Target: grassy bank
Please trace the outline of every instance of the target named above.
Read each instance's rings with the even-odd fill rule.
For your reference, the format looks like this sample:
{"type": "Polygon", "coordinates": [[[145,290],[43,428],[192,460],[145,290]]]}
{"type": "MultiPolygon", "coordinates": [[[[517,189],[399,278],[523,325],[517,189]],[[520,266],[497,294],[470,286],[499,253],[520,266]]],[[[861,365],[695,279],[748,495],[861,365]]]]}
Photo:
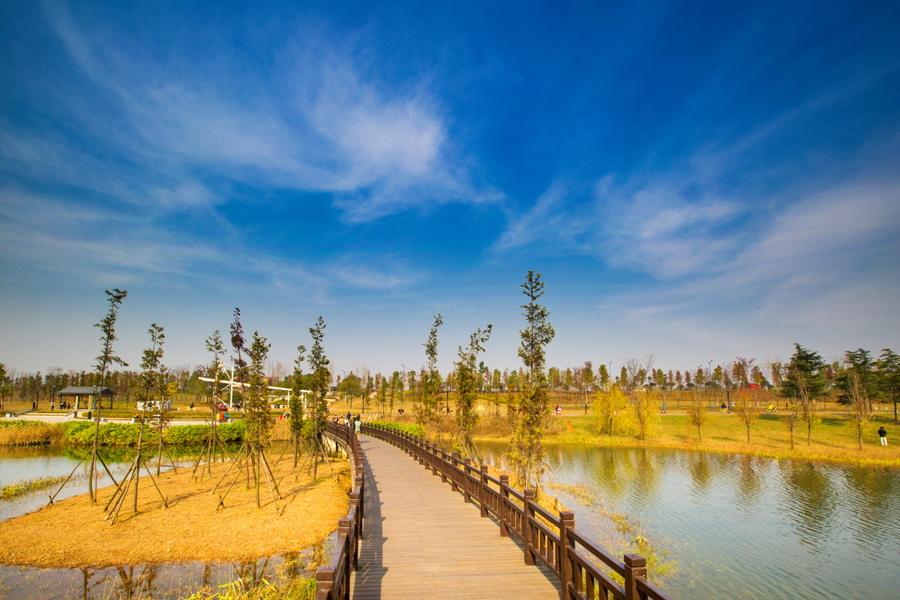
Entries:
{"type": "MultiPolygon", "coordinates": [[[[858,450],[856,426],[845,414],[823,414],[813,425],[809,445],[805,424],[799,422],[794,428],[794,446],[792,450],[785,415],[764,414],[754,421],[750,430],[750,443],[746,443],[747,430],[737,415],[709,412],[709,420],[701,429],[700,437],[686,414],[656,415],[645,440],[633,435],[606,435],[598,432],[596,420],[592,415],[568,414],[551,417],[544,432],[546,443],[571,444],[590,446],[663,448],[680,450],[746,454],[776,459],[788,458],[880,467],[900,467],[900,425],[895,425],[889,413],[875,416],[864,428],[863,450],[858,450]],[[880,446],[876,429],[882,425],[886,428],[893,443],[886,447],[880,446]]],[[[474,433],[477,440],[510,441],[513,429],[506,417],[481,417],[474,433]]],[[[452,436],[453,424],[449,418],[428,432],[433,436],[446,439],[452,436]]]]}

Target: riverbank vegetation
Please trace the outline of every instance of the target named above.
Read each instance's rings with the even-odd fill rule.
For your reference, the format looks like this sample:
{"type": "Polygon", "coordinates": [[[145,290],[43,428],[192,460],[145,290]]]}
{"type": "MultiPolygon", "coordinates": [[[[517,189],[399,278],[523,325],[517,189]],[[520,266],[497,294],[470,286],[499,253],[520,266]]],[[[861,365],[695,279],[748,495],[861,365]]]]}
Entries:
{"type": "Polygon", "coordinates": [[[64,477],[45,477],[11,484],[0,488],[0,500],[7,501],[62,483],[65,479],[64,477]]]}
{"type": "MultiPolygon", "coordinates": [[[[548,418],[544,430],[546,444],[555,444],[612,447],[639,447],[754,455],[776,459],[792,459],[835,462],[863,466],[900,467],[900,448],[897,444],[884,447],[879,444],[877,430],[880,426],[891,427],[891,417],[888,413],[875,416],[866,426],[863,450],[857,448],[857,424],[848,414],[821,414],[814,425],[811,443],[795,444],[792,449],[787,423],[790,414],[762,414],[753,423],[752,443],[746,443],[746,427],[737,414],[708,411],[702,439],[697,436],[695,425],[687,411],[654,416],[654,434],[643,439],[632,431],[621,431],[610,434],[598,428],[596,417],[566,413],[548,418]]],[[[511,427],[504,417],[482,417],[473,435],[476,440],[511,442],[511,427]]],[[[443,428],[451,427],[450,423],[444,423],[443,428]]]]}

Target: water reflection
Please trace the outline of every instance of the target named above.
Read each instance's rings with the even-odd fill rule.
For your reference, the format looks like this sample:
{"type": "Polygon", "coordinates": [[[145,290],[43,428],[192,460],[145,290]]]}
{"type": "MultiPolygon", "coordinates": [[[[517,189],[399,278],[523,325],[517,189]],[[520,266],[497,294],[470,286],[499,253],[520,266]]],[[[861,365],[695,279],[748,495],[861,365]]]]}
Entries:
{"type": "MultiPolygon", "coordinates": [[[[265,583],[278,584],[300,577],[310,577],[324,552],[324,548],[313,548],[300,552],[231,563],[188,563],[148,564],[107,568],[43,569],[0,566],[0,578],[5,594],[0,593],[0,597],[29,600],[136,600],[147,598],[170,600],[186,597],[199,590],[217,590],[236,581],[239,589],[248,590],[265,583]]],[[[326,541],[322,546],[334,542],[326,541]]]]}
{"type": "MultiPolygon", "coordinates": [[[[747,456],[661,450],[552,446],[546,451],[551,481],[564,486],[558,495],[576,514],[576,523],[598,539],[609,538],[601,524],[603,509],[639,517],[647,536],[662,540],[679,566],[679,577],[665,582],[665,588],[677,598],[750,600],[772,598],[810,599],[895,598],[900,587],[900,470],[874,469],[793,461],[779,461],[747,456]]],[[[505,444],[481,444],[484,454],[497,464],[505,449],[505,444]]]]}
{"type": "Polygon", "coordinates": [[[784,515],[786,520],[793,524],[802,543],[817,546],[827,541],[832,530],[831,522],[837,508],[838,499],[831,479],[828,475],[826,467],[808,463],[786,461],[779,464],[779,473],[785,482],[780,488],[779,500],[784,504],[784,515]]]}
{"type": "Polygon", "coordinates": [[[736,489],[736,503],[745,509],[752,510],[761,498],[763,486],[763,476],[760,472],[760,461],[756,457],[741,455],[737,457],[738,479],[736,489]]]}

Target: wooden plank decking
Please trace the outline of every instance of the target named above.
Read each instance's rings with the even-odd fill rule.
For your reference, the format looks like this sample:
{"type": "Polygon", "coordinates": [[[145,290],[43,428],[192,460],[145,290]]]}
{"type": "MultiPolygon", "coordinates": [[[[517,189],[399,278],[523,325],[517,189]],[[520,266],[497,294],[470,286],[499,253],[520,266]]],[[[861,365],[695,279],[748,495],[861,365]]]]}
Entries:
{"type": "Polygon", "coordinates": [[[559,600],[559,590],[538,567],[525,565],[522,547],[512,539],[501,537],[498,526],[488,518],[482,518],[477,505],[465,503],[461,494],[452,492],[449,486],[395,446],[364,435],[361,442],[366,458],[364,538],[361,543],[358,570],[353,574],[352,595],[353,600],[449,599],[482,599],[503,598],[559,600]]]}

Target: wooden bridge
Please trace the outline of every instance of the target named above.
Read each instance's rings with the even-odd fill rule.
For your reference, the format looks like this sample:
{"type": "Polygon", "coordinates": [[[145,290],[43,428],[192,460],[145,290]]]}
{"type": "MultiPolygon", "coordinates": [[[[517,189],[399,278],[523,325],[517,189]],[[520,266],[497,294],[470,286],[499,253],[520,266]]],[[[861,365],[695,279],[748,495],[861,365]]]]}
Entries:
{"type": "Polygon", "coordinates": [[[554,515],[534,502],[533,490],[520,492],[510,487],[507,476],[490,477],[485,466],[476,467],[421,440],[394,430],[365,426],[359,441],[346,426],[330,424],[328,434],[349,452],[356,473],[348,515],[339,522],[339,536],[331,562],[317,571],[317,600],[361,600],[419,598],[484,599],[502,597],[533,599],[597,600],[615,598],[621,600],[673,600],[646,579],[646,561],[641,555],[626,554],[622,563],[576,529],[572,512],[554,515]],[[623,584],[612,579],[614,573],[623,584]]]}

